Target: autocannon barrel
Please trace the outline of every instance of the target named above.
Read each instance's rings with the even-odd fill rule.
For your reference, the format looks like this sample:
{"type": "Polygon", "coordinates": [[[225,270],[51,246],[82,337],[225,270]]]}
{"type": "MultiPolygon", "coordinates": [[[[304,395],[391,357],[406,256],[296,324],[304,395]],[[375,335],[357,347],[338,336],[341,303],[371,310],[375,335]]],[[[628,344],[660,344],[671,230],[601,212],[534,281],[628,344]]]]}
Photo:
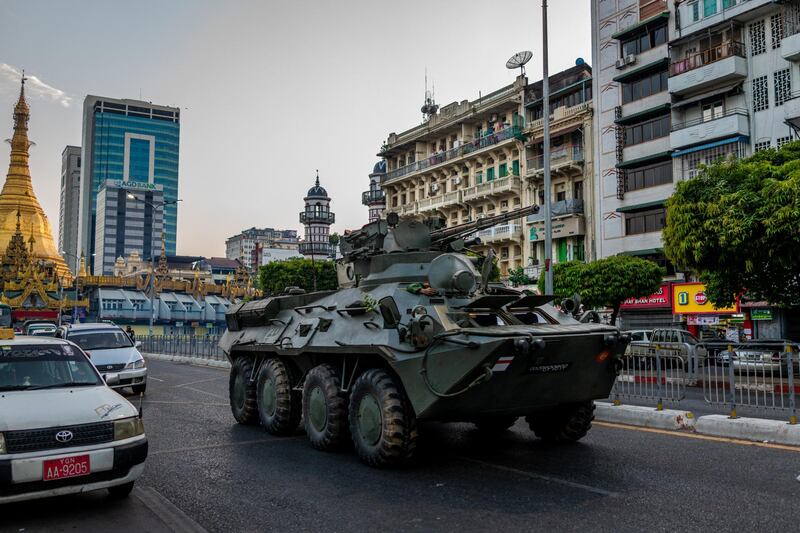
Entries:
{"type": "Polygon", "coordinates": [[[515,219],[538,213],[540,207],[536,205],[532,205],[489,217],[480,218],[474,221],[434,231],[430,234],[432,243],[440,243],[454,240],[463,237],[480,230],[502,224],[515,219]]]}

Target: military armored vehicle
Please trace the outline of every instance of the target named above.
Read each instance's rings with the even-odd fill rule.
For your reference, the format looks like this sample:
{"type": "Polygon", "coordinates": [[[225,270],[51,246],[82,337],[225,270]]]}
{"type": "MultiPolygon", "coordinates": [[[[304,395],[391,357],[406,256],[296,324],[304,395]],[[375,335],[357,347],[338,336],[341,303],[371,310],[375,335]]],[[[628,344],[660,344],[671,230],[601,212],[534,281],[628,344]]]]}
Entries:
{"type": "Polygon", "coordinates": [[[229,381],[231,410],[238,423],[261,424],[270,434],[293,435],[301,421],[311,445],[321,451],[353,446],[364,463],[377,467],[398,465],[411,459],[417,443],[417,420],[467,421],[488,432],[506,430],[523,416],[538,437],[556,443],[578,441],[591,427],[595,399],[608,397],[629,339],[615,327],[576,319],[575,302],[567,299],[554,308],[551,297],[527,294],[490,282],[492,257],[471,256],[469,249],[479,243],[476,232],[538,211],[536,205],[446,229],[441,220],[400,219],[393,213],[343,237],[340,246],[343,258],[336,263],[340,289],[308,293],[292,287],[285,294],[239,304],[226,313],[227,329],[220,343],[232,366],[229,381]]]}

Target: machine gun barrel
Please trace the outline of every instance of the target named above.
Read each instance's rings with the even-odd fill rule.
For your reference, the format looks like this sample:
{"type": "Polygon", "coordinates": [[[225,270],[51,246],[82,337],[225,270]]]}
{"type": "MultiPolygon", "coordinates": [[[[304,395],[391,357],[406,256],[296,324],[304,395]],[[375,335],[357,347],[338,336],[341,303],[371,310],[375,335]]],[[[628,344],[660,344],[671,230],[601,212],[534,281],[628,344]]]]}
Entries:
{"type": "Polygon", "coordinates": [[[474,221],[434,231],[431,234],[431,242],[441,244],[461,238],[480,230],[502,224],[514,219],[528,216],[539,212],[539,206],[535,205],[531,205],[490,217],[481,218],[474,221]]]}

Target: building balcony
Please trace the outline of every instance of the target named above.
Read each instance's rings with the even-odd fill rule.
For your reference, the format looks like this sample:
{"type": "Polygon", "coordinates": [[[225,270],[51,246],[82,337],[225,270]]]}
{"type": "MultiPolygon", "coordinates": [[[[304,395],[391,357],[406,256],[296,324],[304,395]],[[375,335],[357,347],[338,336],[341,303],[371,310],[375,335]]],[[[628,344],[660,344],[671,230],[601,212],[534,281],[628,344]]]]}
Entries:
{"type": "Polygon", "coordinates": [[[522,226],[519,224],[503,224],[479,231],[474,235],[480,238],[482,244],[490,244],[505,242],[513,242],[520,243],[522,239],[522,226]]]}
{"type": "Polygon", "coordinates": [[[312,211],[304,211],[299,213],[299,219],[300,223],[305,224],[319,223],[324,224],[333,224],[335,221],[335,214],[330,212],[322,211],[318,212],[312,211]]]}
{"type": "Polygon", "coordinates": [[[479,138],[472,141],[439,153],[431,155],[427,158],[409,164],[387,172],[386,180],[388,181],[420,171],[437,166],[446,162],[451,161],[480,150],[500,144],[511,139],[524,140],[524,135],[520,126],[514,125],[495,132],[489,133],[479,138]]]}
{"type": "Polygon", "coordinates": [[[785,101],[783,105],[784,113],[784,119],[792,128],[796,129],[800,128],[800,92],[795,92],[789,100],[785,101]]]}
{"type": "Polygon", "coordinates": [[[385,195],[384,191],[379,189],[380,190],[369,190],[362,193],[362,204],[364,205],[381,204],[385,202],[385,195]]]}
{"type": "Polygon", "coordinates": [[[303,255],[309,255],[333,257],[336,253],[336,246],[328,243],[321,243],[305,242],[299,244],[298,251],[303,255]]]}
{"type": "Polygon", "coordinates": [[[418,212],[430,211],[460,204],[462,200],[461,195],[461,191],[451,191],[451,192],[420,200],[417,203],[418,212]]]}
{"type": "MultiPolygon", "coordinates": [[[[552,217],[555,218],[569,215],[582,214],[584,211],[584,200],[579,198],[577,199],[573,199],[557,201],[551,204],[552,217]]],[[[527,216],[527,221],[531,223],[544,221],[544,207],[540,205],[540,212],[527,216]]]]}
{"type": "Polygon", "coordinates": [[[800,33],[796,33],[782,39],[780,47],[781,55],[785,60],[795,62],[800,61],[800,33]]]}
{"type": "Polygon", "coordinates": [[[749,120],[747,110],[742,108],[729,109],[722,115],[707,119],[703,117],[681,123],[673,124],[670,136],[670,145],[673,149],[738,135],[749,136],[749,120]]]}
{"type": "Polygon", "coordinates": [[[489,181],[464,189],[462,193],[462,197],[464,202],[482,199],[490,196],[519,195],[521,190],[521,180],[519,176],[510,175],[505,177],[489,181]]]}
{"type": "MultiPolygon", "coordinates": [[[[551,172],[567,172],[573,170],[582,170],[584,159],[584,151],[582,146],[578,145],[565,145],[558,149],[551,150],[550,161],[551,172]]],[[[544,154],[539,154],[531,158],[526,160],[526,176],[544,175],[544,154]]]]}
{"type": "Polygon", "coordinates": [[[711,87],[744,79],[747,75],[747,62],[744,56],[744,47],[741,43],[730,41],[708,50],[703,51],[671,64],[668,84],[669,92],[676,95],[685,95],[691,93],[700,92],[711,87]]]}

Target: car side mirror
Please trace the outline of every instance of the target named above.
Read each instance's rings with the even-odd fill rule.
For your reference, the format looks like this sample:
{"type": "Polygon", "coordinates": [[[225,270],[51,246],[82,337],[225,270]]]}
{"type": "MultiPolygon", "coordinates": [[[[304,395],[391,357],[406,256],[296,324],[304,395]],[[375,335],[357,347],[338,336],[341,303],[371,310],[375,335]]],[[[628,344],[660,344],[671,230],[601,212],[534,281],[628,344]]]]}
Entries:
{"type": "Polygon", "coordinates": [[[383,297],[379,302],[379,308],[384,324],[384,329],[396,329],[400,323],[401,317],[397,304],[391,296],[383,297]]]}
{"type": "Polygon", "coordinates": [[[118,385],[120,382],[120,377],[118,373],[108,373],[110,374],[105,374],[104,373],[103,378],[107,386],[111,386],[118,385]]]}
{"type": "Polygon", "coordinates": [[[139,348],[141,348],[142,344],[142,342],[138,340],[134,342],[134,347],[138,349],[139,348]]]}

